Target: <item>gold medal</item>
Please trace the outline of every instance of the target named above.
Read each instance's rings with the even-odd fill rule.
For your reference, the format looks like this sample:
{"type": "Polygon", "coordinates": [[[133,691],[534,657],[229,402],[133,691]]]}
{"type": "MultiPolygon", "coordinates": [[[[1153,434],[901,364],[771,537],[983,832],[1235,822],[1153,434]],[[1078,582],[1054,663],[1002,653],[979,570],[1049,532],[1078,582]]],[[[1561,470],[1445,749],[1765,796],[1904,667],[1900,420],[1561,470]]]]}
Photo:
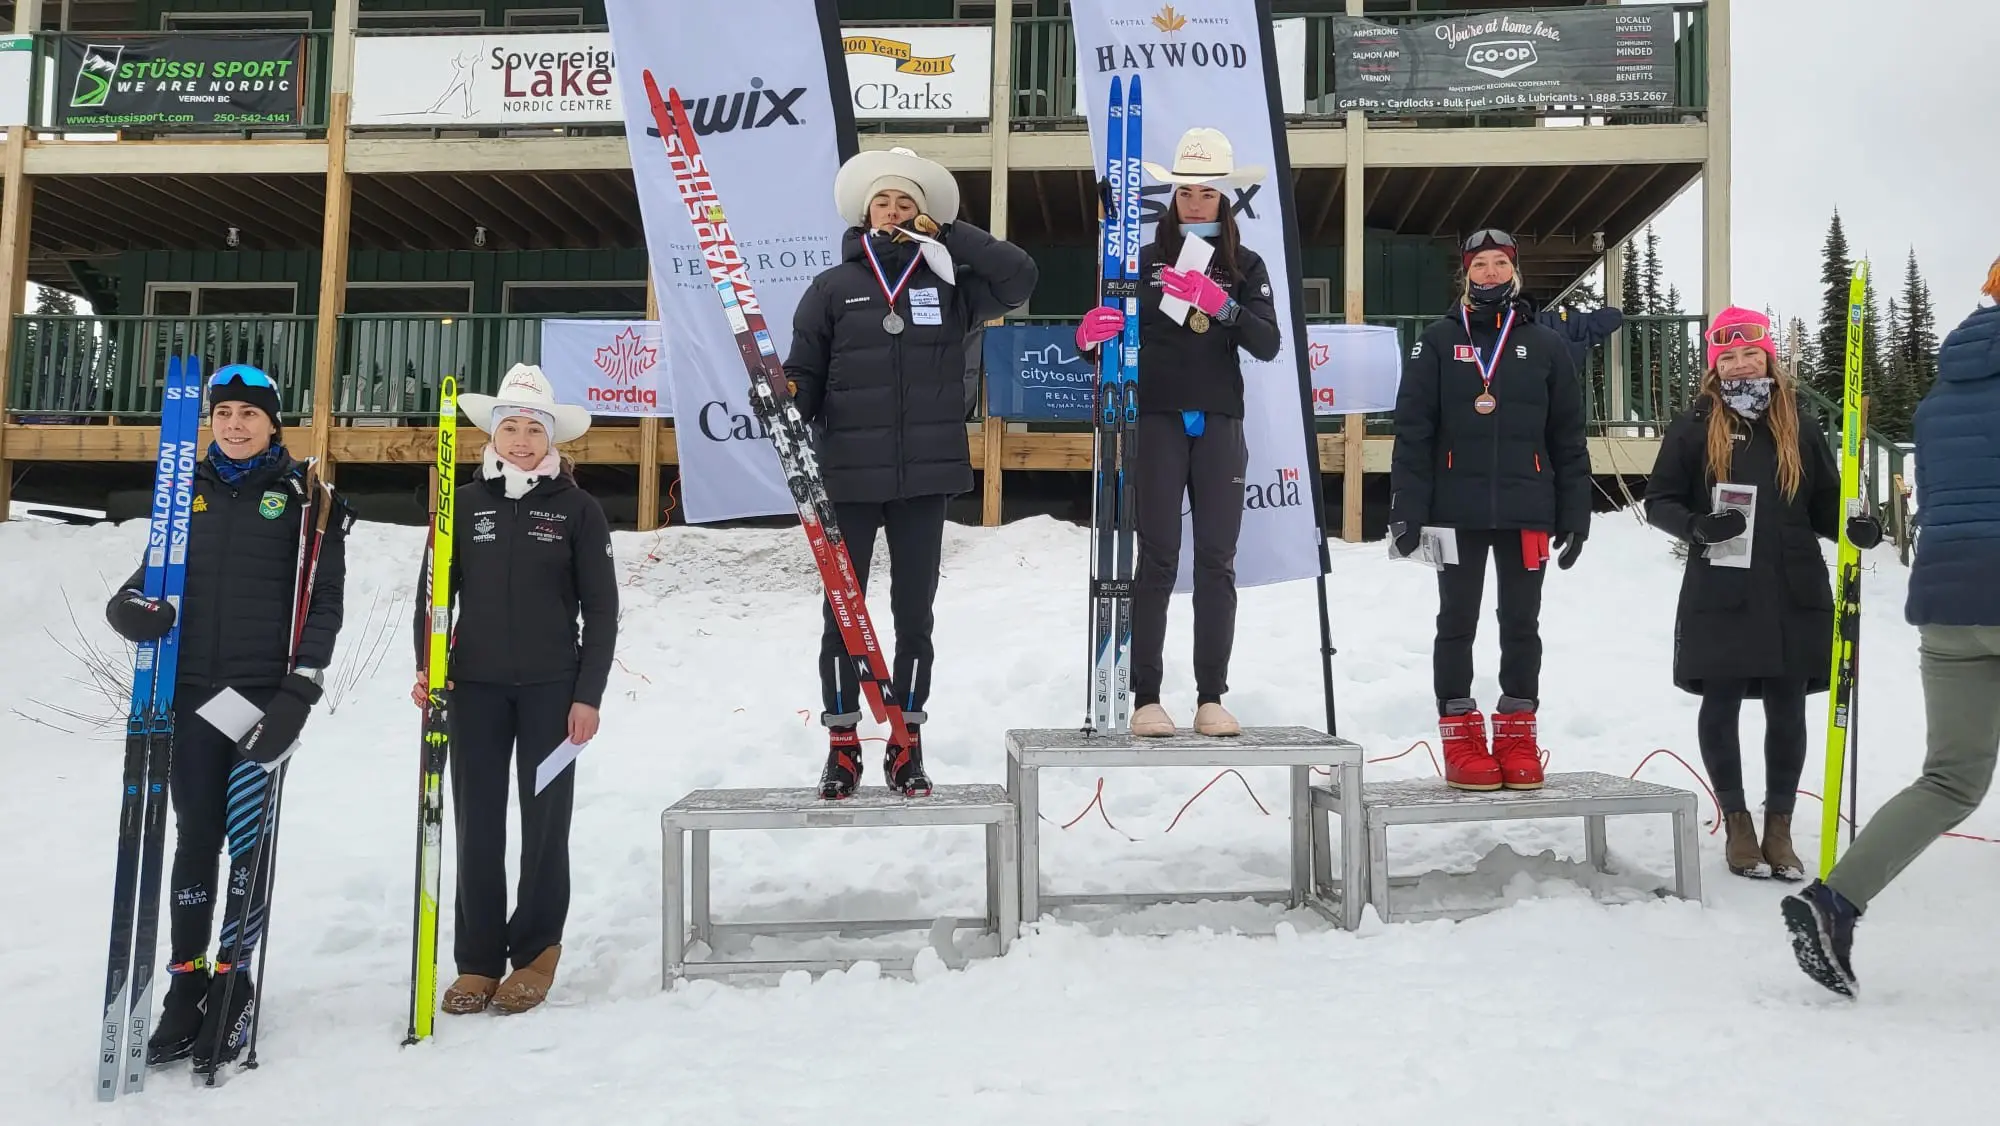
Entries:
{"type": "Polygon", "coordinates": [[[1206,333],[1210,327],[1210,318],[1199,309],[1190,309],[1186,325],[1193,331],[1198,334],[1206,333]]]}

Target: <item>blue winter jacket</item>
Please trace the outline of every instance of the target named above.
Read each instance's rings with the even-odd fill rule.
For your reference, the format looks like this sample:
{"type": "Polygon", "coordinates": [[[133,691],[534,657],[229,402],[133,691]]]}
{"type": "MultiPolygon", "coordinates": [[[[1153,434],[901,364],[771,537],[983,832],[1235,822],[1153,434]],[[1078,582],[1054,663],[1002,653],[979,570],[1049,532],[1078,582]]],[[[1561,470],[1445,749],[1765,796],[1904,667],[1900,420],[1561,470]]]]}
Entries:
{"type": "Polygon", "coordinates": [[[1950,333],[1940,349],[1938,381],[1917,408],[1914,422],[1917,468],[1918,537],[1906,604],[1906,619],[1917,625],[2000,626],[2000,306],[1977,309],[1950,333]]]}

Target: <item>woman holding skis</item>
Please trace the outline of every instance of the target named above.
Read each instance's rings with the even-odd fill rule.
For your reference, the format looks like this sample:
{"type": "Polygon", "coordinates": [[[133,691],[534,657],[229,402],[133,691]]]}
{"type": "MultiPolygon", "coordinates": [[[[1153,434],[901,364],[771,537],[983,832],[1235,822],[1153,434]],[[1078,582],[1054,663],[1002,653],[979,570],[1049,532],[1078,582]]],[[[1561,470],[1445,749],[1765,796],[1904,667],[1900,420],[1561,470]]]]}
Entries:
{"type": "MultiPolygon", "coordinates": [[[[1676,616],[1674,683],[1702,700],[1697,728],[1701,754],[1725,820],[1727,868],[1739,876],[1801,880],[1804,868],[1791,842],[1790,825],[1806,753],[1806,697],[1827,690],[1832,639],[1832,590],[1817,538],[1838,539],[1841,481],[1819,423],[1799,404],[1790,373],[1779,363],[1766,316],[1733,306],[1717,314],[1706,334],[1708,367],[1694,407],[1670,424],[1644,494],[1648,521],[1690,545],[1676,616]],[[1746,804],[1738,732],[1740,707],[1745,699],[1761,699],[1765,717],[1765,816],[1762,846],[1746,804]]],[[[1864,549],[1881,542],[1881,524],[1865,514],[1847,522],[1849,538],[1864,549]]]]}
{"type": "MultiPolygon", "coordinates": [[[[1281,340],[1268,272],[1259,254],[1242,245],[1239,229],[1220,189],[1257,183],[1263,168],[1235,165],[1230,141],[1218,130],[1194,127],[1181,136],[1172,170],[1147,161],[1146,170],[1155,180],[1174,185],[1172,203],[1157,222],[1154,240],[1140,250],[1139,335],[1142,374],[1137,386],[1138,414],[1133,484],[1138,549],[1132,627],[1133,736],[1170,737],[1178,728],[1161,702],[1167,609],[1178,571],[1184,493],[1192,509],[1194,653],[1197,705],[1193,730],[1208,737],[1240,735],[1240,724],[1222,705],[1234,637],[1236,604],[1234,561],[1243,515],[1247,449],[1244,437],[1245,392],[1239,350],[1265,362],[1277,356],[1281,340]],[[1212,243],[1214,255],[1205,271],[1175,268],[1189,234],[1212,243]],[[1161,311],[1164,296],[1186,301],[1190,307],[1180,320],[1161,311]]],[[[1124,313],[1109,305],[1091,309],[1077,330],[1077,344],[1086,354],[1123,331],[1124,313]]]]}
{"type": "Polygon", "coordinates": [[[284,448],[276,382],[258,368],[236,363],[218,370],[207,384],[212,444],[195,472],[181,607],[142,594],[143,568],[126,581],[106,607],[113,630],[134,643],[161,639],[178,623],[180,630],[170,795],[177,831],[171,879],[169,988],[148,1049],[148,1063],[156,1066],[192,1056],[195,1069],[205,1072],[238,1057],[254,1017],[255,993],[249,970],[262,931],[271,867],[256,863],[272,767],[291,752],[320,693],[343,617],[344,539],[353,519],[343,500],[318,478],[313,462],[296,462],[284,448]],[[197,714],[210,701],[231,690],[262,711],[262,719],[239,739],[228,736],[197,714]],[[215,961],[210,961],[218,857],[226,838],[229,848],[228,901],[215,961]]]}
{"type": "Polygon", "coordinates": [[[1536,322],[1521,293],[1515,240],[1505,232],[1485,228],[1462,244],[1464,279],[1456,309],[1427,328],[1409,353],[1396,405],[1389,527],[1394,555],[1407,558],[1418,550],[1426,526],[1451,530],[1458,562],[1440,568],[1433,673],[1448,786],[1467,790],[1536,789],[1544,782],[1537,728],[1542,644],[1539,631],[1542,590],[1550,556],[1565,570],[1576,563],[1590,528],[1590,482],[1582,392],[1569,344],[1553,330],[1536,322]],[[1490,752],[1486,719],[1472,696],[1473,654],[1489,553],[1497,573],[1501,695],[1493,719],[1490,752]]]}
{"type": "MultiPolygon", "coordinates": [[[[958,217],[959,187],[943,166],[900,148],[862,153],[842,164],[834,184],[834,205],[852,225],[843,238],[842,262],[817,276],[798,303],[784,369],[803,418],[818,425],[818,464],[863,592],[878,531],[888,539],[895,646],[891,689],[904,715],[910,745],[886,748],[884,783],[908,797],[931,792],[919,735],[933,672],[933,614],[948,499],[973,488],[962,386],[967,336],[974,328],[1028,302],[1039,274],[1028,253],[958,217]]],[[[849,797],[862,778],[858,728],[862,707],[857,671],[828,605],[819,654],[823,723],[831,741],[819,791],[828,800],[849,797]]]]}
{"type": "MultiPolygon", "coordinates": [[[[539,794],[534,789],[538,765],[565,740],[580,746],[594,737],[614,652],[619,603],[608,524],[599,502],[579,487],[556,447],[587,432],[591,419],[583,408],[558,404],[541,368],[518,363],[505,375],[497,395],[460,394],[458,402],[467,419],[490,436],[477,480],[455,495],[450,591],[457,608],[449,654],[450,781],[455,812],[457,880],[454,908],[454,955],[458,976],[442,997],[445,1013],[523,1012],[543,1002],[553,984],[570,897],[568,844],[575,772],[566,766],[539,794]],[[521,829],[520,870],[514,913],[507,913],[506,858],[510,760],[520,786],[521,829]]],[[[417,677],[412,696],[420,708],[428,704],[426,661],[429,598],[416,611],[417,677]]]]}

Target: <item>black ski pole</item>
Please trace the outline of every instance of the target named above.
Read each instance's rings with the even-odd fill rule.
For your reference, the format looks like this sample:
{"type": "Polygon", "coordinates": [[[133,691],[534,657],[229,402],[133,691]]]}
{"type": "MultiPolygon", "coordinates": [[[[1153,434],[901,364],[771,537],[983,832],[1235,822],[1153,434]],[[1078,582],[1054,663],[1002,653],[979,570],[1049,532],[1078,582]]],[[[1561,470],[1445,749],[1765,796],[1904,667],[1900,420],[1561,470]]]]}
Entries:
{"type": "MultiPolygon", "coordinates": [[[[265,870],[263,893],[263,918],[254,974],[254,992],[260,1007],[265,993],[265,974],[268,958],[270,927],[275,880],[275,864],[282,805],[282,791],[288,762],[280,765],[274,784],[274,793],[267,845],[270,856],[270,863],[265,870]]],[[[256,1051],[258,1035],[261,1029],[260,1015],[253,1016],[243,1065],[245,1069],[255,1069],[258,1065],[256,1051]]]]}
{"type": "MultiPolygon", "coordinates": [[[[266,874],[264,864],[266,849],[270,842],[269,831],[275,812],[275,799],[278,779],[273,777],[263,796],[257,822],[259,835],[251,849],[243,902],[237,916],[237,925],[227,960],[219,1012],[225,1015],[230,1011],[245,943],[248,939],[257,906],[255,894],[266,874]]],[[[221,1049],[231,1031],[219,1019],[214,1037],[209,1046],[208,1065],[202,1072],[205,1087],[213,1087],[221,1064],[221,1049]]],[[[253,1029],[257,1017],[253,1011],[251,1018],[253,1029]]],[[[257,1003],[253,992],[253,1006],[257,1003]]]]}

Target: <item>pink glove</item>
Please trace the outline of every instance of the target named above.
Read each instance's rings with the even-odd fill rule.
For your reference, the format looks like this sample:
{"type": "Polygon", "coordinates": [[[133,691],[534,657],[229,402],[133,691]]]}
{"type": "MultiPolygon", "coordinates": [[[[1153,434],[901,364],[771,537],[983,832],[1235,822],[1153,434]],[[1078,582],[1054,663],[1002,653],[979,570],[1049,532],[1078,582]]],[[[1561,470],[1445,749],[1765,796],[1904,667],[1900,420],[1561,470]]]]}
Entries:
{"type": "Polygon", "coordinates": [[[1167,295],[1187,302],[1209,315],[1217,315],[1228,300],[1228,295],[1211,279],[1204,273],[1190,271],[1184,272],[1167,266],[1162,272],[1163,289],[1167,295]]]}
{"type": "Polygon", "coordinates": [[[1125,319],[1122,310],[1109,306],[1097,306],[1085,314],[1076,333],[1076,341],[1080,349],[1088,351],[1096,348],[1098,344],[1117,335],[1122,331],[1125,319]]]}

